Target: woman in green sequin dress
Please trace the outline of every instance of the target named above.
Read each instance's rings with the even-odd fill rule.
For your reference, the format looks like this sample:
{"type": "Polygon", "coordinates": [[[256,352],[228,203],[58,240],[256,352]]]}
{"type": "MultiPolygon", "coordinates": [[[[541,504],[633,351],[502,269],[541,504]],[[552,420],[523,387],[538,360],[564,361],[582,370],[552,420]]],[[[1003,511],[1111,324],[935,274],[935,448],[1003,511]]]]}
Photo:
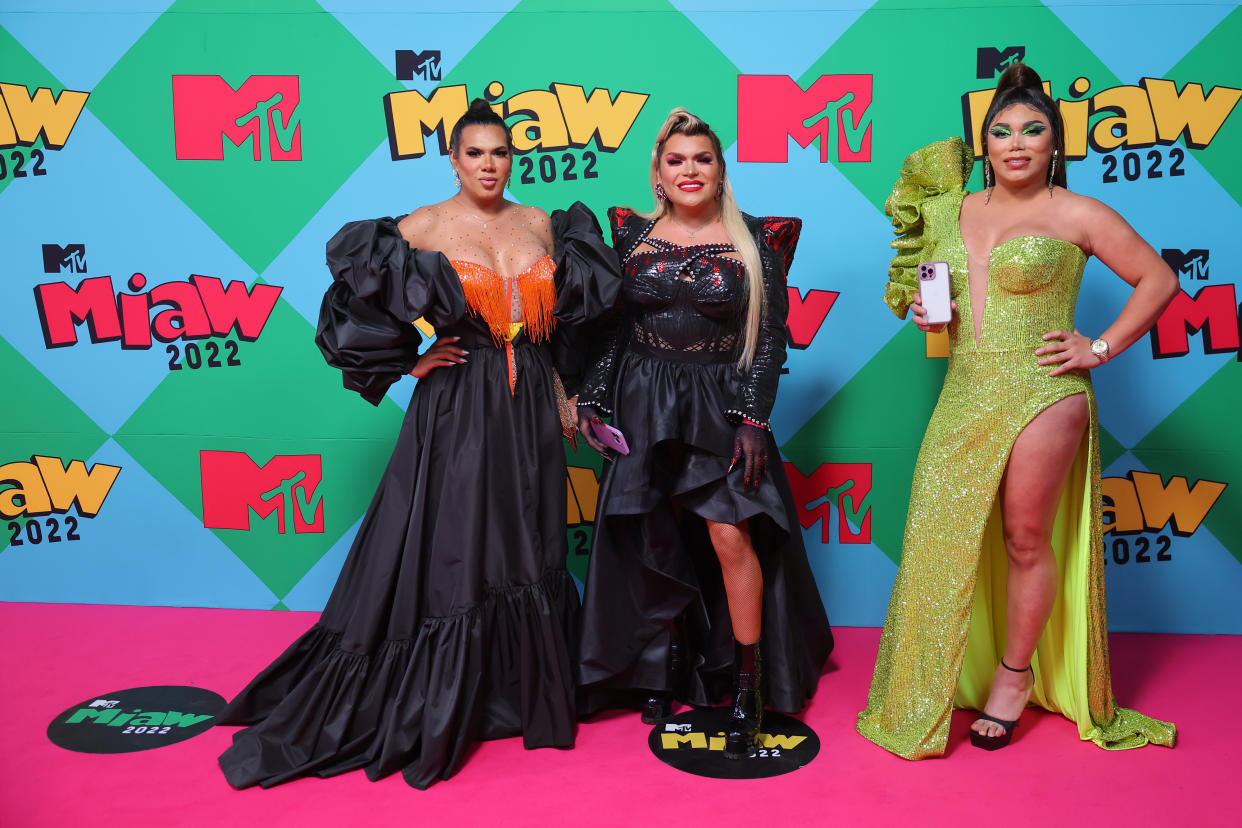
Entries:
{"type": "Polygon", "coordinates": [[[1140,339],[1179,288],[1163,259],[1110,207],[1065,189],[1063,123],[1037,74],[1019,63],[1005,72],[983,125],[986,192],[966,194],[974,153],[957,138],[932,145],[908,157],[886,209],[899,233],[885,300],[900,318],[911,308],[920,330],[931,331],[917,293],[917,264],[926,261],[948,262],[955,313],[948,326],[949,368],[917,460],[901,561],[889,606],[867,704],[856,725],[862,735],[905,759],[943,754],[953,707],[984,711],[972,726],[972,740],[982,747],[1004,747],[1028,701],[1074,720],[1082,737],[1110,750],[1175,742],[1175,726],[1115,705],[1108,666],[1097,408],[1088,372],[1140,339]],[[1095,255],[1135,289],[1116,321],[1094,341],[1073,328],[1075,302],[1088,255],[1095,255]]]}

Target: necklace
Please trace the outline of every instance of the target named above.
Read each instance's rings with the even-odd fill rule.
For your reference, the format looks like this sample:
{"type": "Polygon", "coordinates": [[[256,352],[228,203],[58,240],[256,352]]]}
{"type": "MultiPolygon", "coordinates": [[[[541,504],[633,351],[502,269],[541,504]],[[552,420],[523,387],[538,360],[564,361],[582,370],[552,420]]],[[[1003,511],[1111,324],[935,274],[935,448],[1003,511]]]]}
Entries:
{"type": "Polygon", "coordinates": [[[670,213],[669,217],[671,222],[683,230],[686,234],[691,242],[694,242],[698,232],[701,232],[716,222],[720,215],[718,215],[698,228],[697,230],[693,230],[689,227],[676,219],[670,213]]]}
{"type": "Polygon", "coordinates": [[[503,209],[495,216],[489,219],[464,209],[462,211],[464,215],[474,218],[481,223],[482,227],[486,230],[490,222],[497,220],[503,213],[507,212],[507,209],[503,209]]]}

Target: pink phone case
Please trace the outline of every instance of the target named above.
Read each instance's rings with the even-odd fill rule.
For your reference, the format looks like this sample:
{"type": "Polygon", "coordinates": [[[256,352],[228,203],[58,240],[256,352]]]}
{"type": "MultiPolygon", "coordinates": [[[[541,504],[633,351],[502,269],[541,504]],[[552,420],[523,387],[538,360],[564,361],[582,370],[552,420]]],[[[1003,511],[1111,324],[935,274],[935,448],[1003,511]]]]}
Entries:
{"type": "Polygon", "coordinates": [[[919,289],[923,306],[926,311],[928,324],[940,324],[950,322],[952,317],[949,266],[944,262],[923,262],[918,265],[919,289]]]}
{"type": "Polygon", "coordinates": [[[631,452],[621,431],[605,423],[592,421],[590,425],[592,431],[596,438],[609,448],[623,455],[627,455],[631,452]]]}

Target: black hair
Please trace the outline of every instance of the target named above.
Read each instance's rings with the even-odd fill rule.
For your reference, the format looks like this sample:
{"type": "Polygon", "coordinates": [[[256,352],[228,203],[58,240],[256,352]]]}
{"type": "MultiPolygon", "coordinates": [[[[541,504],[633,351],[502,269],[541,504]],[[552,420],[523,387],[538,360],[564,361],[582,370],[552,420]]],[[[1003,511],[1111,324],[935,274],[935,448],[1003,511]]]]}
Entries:
{"type": "Polygon", "coordinates": [[[498,126],[504,131],[506,142],[511,153],[513,149],[511,136],[508,128],[503,119],[495,113],[488,102],[481,98],[476,98],[471,103],[468,109],[455,124],[451,130],[449,146],[451,152],[456,155],[458,151],[461,133],[466,126],[498,126]]]}
{"type": "Polygon", "coordinates": [[[1046,117],[1051,127],[1057,165],[1053,175],[1052,183],[1068,189],[1066,174],[1065,126],[1060,112],[1055,103],[1043,90],[1043,82],[1036,70],[1018,61],[1007,68],[998,81],[994,96],[980,127],[980,145],[986,160],[988,131],[994,120],[1003,111],[1014,104],[1022,104],[1037,110],[1046,117]]]}

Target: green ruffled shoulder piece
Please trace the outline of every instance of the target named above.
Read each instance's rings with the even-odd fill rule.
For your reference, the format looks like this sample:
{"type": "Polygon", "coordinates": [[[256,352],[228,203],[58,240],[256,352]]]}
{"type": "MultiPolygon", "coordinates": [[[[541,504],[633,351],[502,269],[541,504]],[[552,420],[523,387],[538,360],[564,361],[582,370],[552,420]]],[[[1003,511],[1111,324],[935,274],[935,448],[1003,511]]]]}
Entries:
{"type": "Polygon", "coordinates": [[[889,266],[889,280],[885,287],[884,301],[899,318],[905,318],[914,293],[918,292],[917,265],[922,262],[935,260],[934,251],[938,238],[947,228],[930,226],[926,218],[929,208],[935,203],[937,213],[951,215],[956,220],[974,162],[972,149],[960,138],[952,137],[927,146],[909,155],[903,163],[899,178],[885,204],[885,213],[891,218],[895,233],[900,236],[889,245],[898,251],[889,266]]]}

